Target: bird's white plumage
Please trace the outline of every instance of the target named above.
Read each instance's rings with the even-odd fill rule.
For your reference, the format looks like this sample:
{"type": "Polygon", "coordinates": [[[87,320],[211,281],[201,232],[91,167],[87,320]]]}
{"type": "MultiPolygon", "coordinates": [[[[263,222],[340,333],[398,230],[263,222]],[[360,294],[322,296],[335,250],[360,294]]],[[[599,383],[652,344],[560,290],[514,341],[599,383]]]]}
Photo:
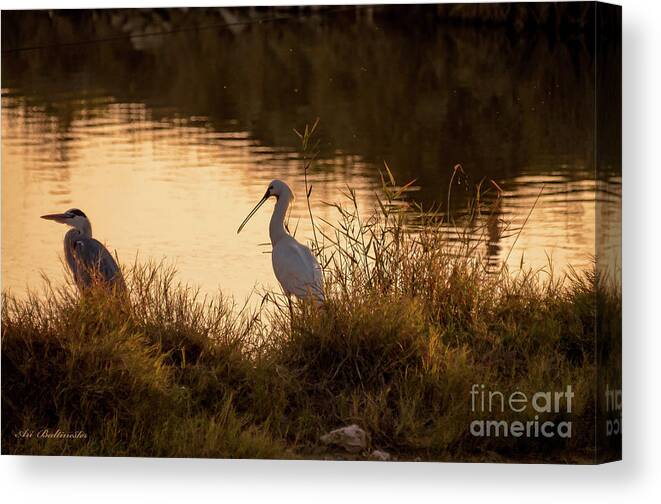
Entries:
{"type": "Polygon", "coordinates": [[[321,267],[309,248],[300,243],[285,230],[284,221],[289,204],[294,198],[293,193],[285,182],[273,179],[262,199],[246,218],[239,228],[239,232],[260,206],[272,196],[277,199],[269,226],[269,233],[272,245],[272,263],[275,275],[286,295],[293,295],[301,299],[313,299],[320,302],[324,302],[324,294],[323,275],[321,267]]]}
{"type": "Polygon", "coordinates": [[[272,249],[272,262],[275,275],[280,284],[287,295],[293,295],[301,299],[306,299],[310,297],[323,302],[324,298],[323,283],[323,276],[321,267],[309,248],[299,243],[292,237],[288,235],[279,240],[272,249]]]}

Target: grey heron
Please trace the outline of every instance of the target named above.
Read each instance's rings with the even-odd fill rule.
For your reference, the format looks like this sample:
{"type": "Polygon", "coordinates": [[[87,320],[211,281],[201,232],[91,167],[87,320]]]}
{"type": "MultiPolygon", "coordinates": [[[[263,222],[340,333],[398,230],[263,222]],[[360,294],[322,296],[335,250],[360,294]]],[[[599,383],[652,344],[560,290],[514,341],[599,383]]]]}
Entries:
{"type": "Polygon", "coordinates": [[[124,280],[121,272],[111,253],[107,250],[105,246],[92,237],[92,229],[90,221],[81,210],[74,208],[59,214],[50,214],[41,216],[42,219],[54,221],[72,227],[64,236],[64,251],[67,264],[79,289],[83,291],[95,284],[107,285],[116,289],[125,290],[124,280]]]}
{"type": "Polygon", "coordinates": [[[289,299],[293,295],[300,299],[311,299],[317,302],[323,303],[325,298],[322,269],[309,248],[301,244],[286,231],[284,221],[289,204],[294,198],[293,192],[287,184],[280,180],[273,180],[269,185],[263,197],[245,219],[236,233],[239,234],[247,222],[270,197],[276,197],[276,202],[269,226],[269,233],[272,246],[272,264],[275,275],[283,290],[289,299]]]}

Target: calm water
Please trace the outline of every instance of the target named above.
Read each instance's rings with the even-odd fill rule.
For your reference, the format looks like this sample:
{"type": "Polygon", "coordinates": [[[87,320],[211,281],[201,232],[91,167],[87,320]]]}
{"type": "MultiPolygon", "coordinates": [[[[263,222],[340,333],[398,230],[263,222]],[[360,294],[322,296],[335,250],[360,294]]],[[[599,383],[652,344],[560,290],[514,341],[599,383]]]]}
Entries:
{"type": "MultiPolygon", "coordinates": [[[[511,269],[518,270],[522,253],[527,266],[542,267],[551,256],[557,270],[588,267],[595,248],[595,218],[619,220],[620,178],[605,176],[595,205],[592,119],[594,82],[590,78],[591,48],[579,38],[559,39],[548,35],[514,36],[502,28],[462,28],[430,22],[407,30],[407,22],[378,9],[369,19],[351,14],[254,25],[232,31],[204,30],[151,38],[128,38],[110,43],[2,54],[2,288],[20,294],[41,284],[40,274],[62,279],[62,226],[39,219],[39,215],[79,207],[91,218],[95,236],[116,251],[123,263],[151,259],[176,264],[180,279],[214,293],[218,288],[242,301],[255,288],[276,288],[266,244],[271,205],[266,205],[238,237],[236,229],[273,178],[286,179],[299,197],[289,220],[302,240],[312,235],[307,219],[296,129],[320,117],[320,157],[312,177],[314,213],[332,221],[335,214],[322,203],[339,201],[347,183],[355,189],[365,211],[375,206],[374,192],[380,185],[379,171],[385,160],[400,181],[418,179],[410,198],[426,205],[444,202],[453,165],[461,163],[469,178],[453,190],[457,210],[469,196],[463,189],[485,177],[494,179],[505,190],[500,218],[520,227],[543,186],[543,193],[508,259],[511,269]]],[[[83,40],[127,34],[146,23],[166,22],[153,16],[108,12],[94,16],[33,14],[3,21],[3,48],[52,44],[54,40],[83,40]]],[[[515,238],[487,241],[483,246],[496,264],[506,258],[515,238]]],[[[211,14],[170,11],[167,27],[189,20],[202,25],[211,14]]]]}

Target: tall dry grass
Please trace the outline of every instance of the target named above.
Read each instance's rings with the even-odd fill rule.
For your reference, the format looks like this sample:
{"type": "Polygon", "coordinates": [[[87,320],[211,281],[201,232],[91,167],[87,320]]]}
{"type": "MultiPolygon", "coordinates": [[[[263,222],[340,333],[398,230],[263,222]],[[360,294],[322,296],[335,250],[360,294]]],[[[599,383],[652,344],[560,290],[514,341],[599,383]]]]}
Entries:
{"type": "MultiPolygon", "coordinates": [[[[113,297],[95,288],[81,297],[73,285],[57,288],[46,283],[44,292],[22,299],[2,294],[2,453],[224,457],[349,457],[319,444],[322,433],[355,422],[370,433],[370,448],[386,449],[399,459],[590,461],[594,459],[597,306],[616,317],[622,308],[618,292],[594,272],[549,276],[549,271],[525,271],[516,275],[492,267],[475,238],[492,233],[501,195],[495,182],[483,191],[480,183],[469,207],[459,217],[412,207],[404,198],[409,185],[398,186],[386,165],[378,208],[366,214],[359,209],[355,193],[348,187],[344,202],[334,204],[338,218],[333,222],[316,221],[309,206],[316,233],[312,247],[324,269],[328,300],[322,308],[299,302],[291,319],[274,294],[254,312],[239,309],[221,295],[211,299],[177,281],[175,272],[162,264],[135,265],[125,271],[128,296],[113,297]],[[514,441],[510,438],[473,438],[469,433],[469,391],[474,383],[505,391],[563,390],[568,383],[577,391],[572,416],[575,434],[571,439],[514,441]],[[44,428],[85,432],[85,439],[42,439],[19,434],[44,428]]],[[[618,352],[619,325],[613,324],[607,344],[600,346],[602,362],[618,352]]],[[[307,144],[314,127],[300,135],[307,144]]],[[[303,157],[309,170],[315,155],[303,157]]],[[[521,232],[504,225],[500,232],[521,232]]]]}

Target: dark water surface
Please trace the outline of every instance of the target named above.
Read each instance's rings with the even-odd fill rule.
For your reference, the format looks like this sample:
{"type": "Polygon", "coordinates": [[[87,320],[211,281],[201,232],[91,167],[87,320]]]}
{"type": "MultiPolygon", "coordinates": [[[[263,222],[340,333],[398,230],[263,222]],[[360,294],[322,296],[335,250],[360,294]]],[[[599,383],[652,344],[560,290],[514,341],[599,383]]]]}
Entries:
{"type": "Polygon", "coordinates": [[[61,242],[65,229],[38,216],[79,206],[91,217],[96,237],[108,244],[126,264],[136,257],[176,263],[180,278],[213,293],[217,288],[243,299],[255,286],[276,287],[267,248],[270,206],[263,208],[239,237],[235,230],[274,177],[288,181],[299,197],[290,219],[299,223],[297,238],[310,238],[311,230],[306,218],[299,140],[292,130],[319,119],[320,158],[312,174],[314,211],[332,221],[334,212],[321,202],[341,200],[346,183],[355,189],[365,211],[374,206],[384,160],[400,182],[417,179],[408,197],[428,207],[445,203],[453,166],[461,164],[466,175],[453,190],[453,207],[458,213],[473,193],[467,189],[484,178],[494,180],[504,191],[498,218],[516,228],[530,216],[511,253],[514,237],[496,232],[484,237],[484,252],[518,270],[522,255],[527,266],[542,267],[551,256],[556,270],[588,267],[594,253],[596,212],[619,220],[620,178],[605,173],[601,184],[595,184],[593,50],[586,29],[517,31],[505,25],[448,23],[424,10],[413,16],[378,7],[368,12],[298,12],[294,18],[233,26],[229,29],[209,28],[236,19],[268,18],[269,11],[110,11],[58,13],[2,13],[3,49],[107,38],[108,42],[46,48],[2,54],[2,287],[17,293],[38,285],[40,272],[61,279],[61,242]],[[144,34],[193,24],[208,28],[149,37],[144,34]],[[596,185],[604,204],[595,206],[596,185]]]}

